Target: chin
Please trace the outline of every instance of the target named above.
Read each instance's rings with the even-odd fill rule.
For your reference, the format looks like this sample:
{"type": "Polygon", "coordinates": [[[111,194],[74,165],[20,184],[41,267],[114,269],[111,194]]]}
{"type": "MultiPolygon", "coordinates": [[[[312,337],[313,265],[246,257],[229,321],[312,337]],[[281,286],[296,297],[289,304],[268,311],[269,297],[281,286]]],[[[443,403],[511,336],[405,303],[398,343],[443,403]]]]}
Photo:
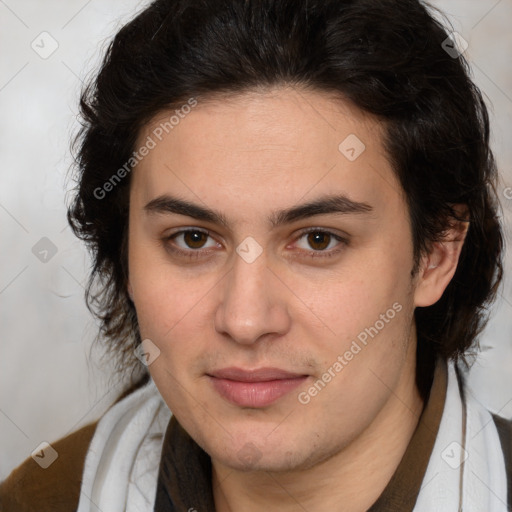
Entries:
{"type": "Polygon", "coordinates": [[[264,439],[259,446],[263,445],[262,449],[258,448],[257,444],[250,441],[246,442],[239,447],[232,444],[223,450],[216,449],[210,452],[213,459],[233,470],[245,472],[288,472],[298,470],[303,470],[313,466],[319,462],[319,454],[314,451],[302,451],[298,448],[281,444],[279,448],[266,445],[264,439]]]}
{"type": "Polygon", "coordinates": [[[291,454],[284,454],[282,457],[274,453],[270,454],[264,454],[257,460],[244,460],[238,457],[238,454],[234,454],[225,460],[221,460],[221,463],[233,470],[244,472],[271,472],[276,473],[293,471],[301,468],[302,465],[295,459],[296,457],[291,454]]]}

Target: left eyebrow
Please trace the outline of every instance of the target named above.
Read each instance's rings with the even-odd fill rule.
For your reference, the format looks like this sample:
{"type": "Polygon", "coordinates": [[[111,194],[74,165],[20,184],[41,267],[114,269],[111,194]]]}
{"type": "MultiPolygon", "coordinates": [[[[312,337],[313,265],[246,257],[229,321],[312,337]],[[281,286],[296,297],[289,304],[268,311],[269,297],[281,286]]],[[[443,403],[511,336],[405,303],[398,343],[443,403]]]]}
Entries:
{"type": "Polygon", "coordinates": [[[272,227],[275,227],[318,215],[331,214],[363,214],[373,212],[373,207],[367,203],[354,201],[343,195],[327,195],[310,202],[287,209],[273,212],[268,219],[272,227]]]}
{"type": "MultiPolygon", "coordinates": [[[[373,212],[373,207],[367,203],[354,201],[343,194],[339,195],[326,195],[310,202],[289,208],[272,212],[267,219],[270,226],[274,228],[311,217],[320,215],[331,214],[367,214],[373,212]]],[[[148,214],[177,214],[212,223],[222,225],[229,230],[229,223],[226,217],[222,212],[210,209],[180,198],[165,194],[152,200],[143,207],[148,214]]]]}

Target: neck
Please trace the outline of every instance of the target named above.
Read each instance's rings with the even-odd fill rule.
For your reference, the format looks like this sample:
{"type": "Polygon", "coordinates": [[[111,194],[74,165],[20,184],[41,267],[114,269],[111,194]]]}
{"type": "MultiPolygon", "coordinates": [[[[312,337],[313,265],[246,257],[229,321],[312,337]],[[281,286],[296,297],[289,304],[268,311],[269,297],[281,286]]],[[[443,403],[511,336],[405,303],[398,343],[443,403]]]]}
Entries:
{"type": "MultiPolygon", "coordinates": [[[[283,512],[310,510],[321,512],[342,509],[346,512],[365,512],[377,499],[385,488],[399,464],[417,425],[424,403],[415,381],[415,364],[406,364],[399,383],[384,406],[367,429],[360,434],[350,445],[309,469],[284,473],[262,472],[239,472],[212,460],[212,483],[216,512],[276,510],[283,512]]],[[[409,350],[411,357],[415,360],[414,350],[409,350]]]]}

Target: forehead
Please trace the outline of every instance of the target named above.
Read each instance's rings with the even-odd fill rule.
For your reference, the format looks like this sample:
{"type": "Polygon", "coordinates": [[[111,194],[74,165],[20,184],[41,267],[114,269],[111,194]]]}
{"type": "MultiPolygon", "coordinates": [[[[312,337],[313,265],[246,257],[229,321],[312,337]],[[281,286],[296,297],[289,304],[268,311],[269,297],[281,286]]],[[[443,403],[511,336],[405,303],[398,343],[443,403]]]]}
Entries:
{"type": "Polygon", "coordinates": [[[288,202],[296,201],[308,194],[330,192],[334,189],[349,196],[366,195],[380,196],[382,200],[388,196],[397,194],[399,187],[383,147],[384,126],[379,120],[363,112],[347,102],[321,92],[288,87],[198,100],[195,107],[160,112],[140,131],[137,148],[150,141],[152,148],[134,169],[132,186],[136,195],[147,202],[163,192],[180,191],[191,199],[208,198],[219,203],[240,205],[243,198],[247,208],[260,204],[266,204],[271,201],[280,202],[286,194],[288,202]]]}

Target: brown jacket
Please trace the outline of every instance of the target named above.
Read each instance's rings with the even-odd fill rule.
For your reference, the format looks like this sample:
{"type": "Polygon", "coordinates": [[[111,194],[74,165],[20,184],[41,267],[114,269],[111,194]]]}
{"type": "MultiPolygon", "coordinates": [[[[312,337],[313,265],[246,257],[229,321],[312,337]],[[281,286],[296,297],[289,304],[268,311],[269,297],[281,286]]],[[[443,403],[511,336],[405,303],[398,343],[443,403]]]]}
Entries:
{"type": "Polygon", "coordinates": [[[71,512],[76,510],[80,491],[81,480],[85,457],[97,423],[97,422],[88,425],[62,439],[50,444],[60,455],[47,469],[43,469],[30,457],[10,473],[7,479],[0,484],[0,512],[71,512]]]}
{"type": "MultiPolygon", "coordinates": [[[[82,474],[87,452],[98,422],[95,421],[51,444],[58,454],[57,459],[47,468],[43,469],[30,457],[11,472],[7,479],[0,483],[0,512],[73,512],[77,510],[80,493],[82,474]]],[[[147,382],[150,374],[146,374],[120,394],[111,407],[147,382]]]]}

